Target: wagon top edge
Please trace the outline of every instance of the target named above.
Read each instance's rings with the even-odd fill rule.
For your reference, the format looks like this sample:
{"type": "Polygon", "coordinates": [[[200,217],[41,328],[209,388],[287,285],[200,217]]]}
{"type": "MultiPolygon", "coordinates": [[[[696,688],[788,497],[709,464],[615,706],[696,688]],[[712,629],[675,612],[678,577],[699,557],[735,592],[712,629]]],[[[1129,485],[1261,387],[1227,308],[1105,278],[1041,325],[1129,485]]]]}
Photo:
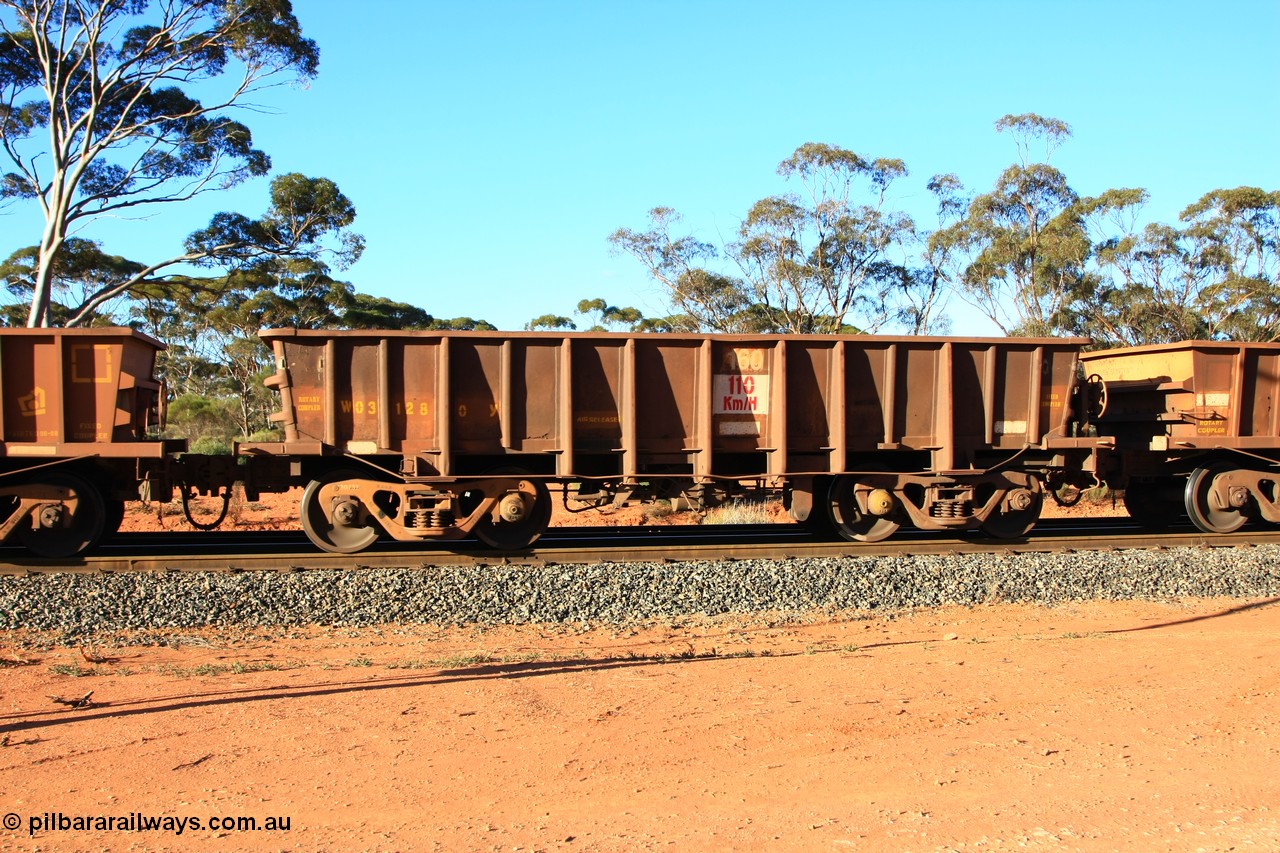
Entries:
{"type": "Polygon", "coordinates": [[[144,333],[128,327],[108,326],[66,328],[62,327],[40,327],[36,328],[16,327],[0,329],[0,335],[7,337],[47,337],[130,338],[142,341],[149,345],[161,350],[167,349],[167,344],[144,333]]]}
{"type": "Polygon", "coordinates": [[[1280,352],[1280,343],[1225,341],[1190,340],[1186,341],[1084,352],[1081,356],[1083,362],[1134,355],[1164,353],[1174,353],[1197,350],[1222,352],[1247,350],[1280,352]]]}
{"type": "Polygon", "coordinates": [[[259,331],[259,337],[265,340],[281,338],[315,338],[319,339],[358,338],[376,339],[389,338],[455,338],[471,340],[567,340],[623,341],[627,340],[664,341],[684,343],[705,341],[748,342],[795,341],[800,342],[848,341],[862,343],[895,344],[947,343],[1026,346],[1050,346],[1081,347],[1090,344],[1090,339],[1046,337],[1039,338],[1001,337],[918,336],[906,335],[766,334],[603,332],[512,331],[407,330],[303,330],[288,328],[270,328],[259,331]]]}

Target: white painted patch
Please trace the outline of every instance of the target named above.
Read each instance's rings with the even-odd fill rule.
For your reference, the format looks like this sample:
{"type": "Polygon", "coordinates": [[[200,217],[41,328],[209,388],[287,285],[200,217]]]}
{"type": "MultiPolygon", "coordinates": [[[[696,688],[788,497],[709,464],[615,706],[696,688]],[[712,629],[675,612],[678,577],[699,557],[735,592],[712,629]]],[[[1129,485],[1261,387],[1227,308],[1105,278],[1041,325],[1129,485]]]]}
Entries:
{"type": "Polygon", "coordinates": [[[1224,408],[1230,406],[1230,393],[1210,393],[1197,395],[1197,405],[1201,407],[1224,408]]]}
{"type": "Polygon", "coordinates": [[[721,436],[756,436],[760,435],[760,426],[759,422],[753,420],[751,421],[721,421],[718,426],[718,431],[721,436]]]}
{"type": "Polygon", "coordinates": [[[769,375],[765,374],[754,375],[732,374],[715,374],[713,378],[713,414],[748,414],[763,415],[769,413],[770,391],[769,375]]]}
{"type": "Polygon", "coordinates": [[[1026,420],[1002,420],[995,423],[995,433],[1003,435],[1012,434],[1026,434],[1028,430],[1028,424],[1026,420]]]}

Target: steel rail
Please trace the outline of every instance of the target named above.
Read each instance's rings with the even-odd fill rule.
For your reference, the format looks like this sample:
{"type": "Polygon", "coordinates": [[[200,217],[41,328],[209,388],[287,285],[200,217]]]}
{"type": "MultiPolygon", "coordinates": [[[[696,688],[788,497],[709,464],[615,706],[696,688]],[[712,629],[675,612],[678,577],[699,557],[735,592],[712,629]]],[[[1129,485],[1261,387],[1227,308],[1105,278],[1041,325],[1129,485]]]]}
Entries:
{"type": "Polygon", "coordinates": [[[438,566],[559,565],[635,562],[700,562],[756,560],[841,559],[930,555],[1057,553],[1079,553],[1186,548],[1228,548],[1280,544],[1280,529],[1263,528],[1226,535],[1207,535],[1190,528],[1155,532],[1119,520],[1114,525],[1084,524],[1043,525],[1023,540],[1003,540],[913,532],[874,544],[822,541],[800,534],[789,524],[750,529],[664,528],[557,528],[529,550],[503,554],[465,543],[428,549],[419,546],[378,548],[350,556],[313,551],[301,534],[218,534],[228,539],[215,547],[208,542],[211,537],[177,533],[161,542],[168,552],[146,554],[139,543],[157,539],[155,534],[122,538],[116,554],[113,550],[72,560],[55,560],[30,557],[15,551],[0,551],[0,575],[25,575],[46,573],[229,572],[388,569],[427,569],[438,566]]]}

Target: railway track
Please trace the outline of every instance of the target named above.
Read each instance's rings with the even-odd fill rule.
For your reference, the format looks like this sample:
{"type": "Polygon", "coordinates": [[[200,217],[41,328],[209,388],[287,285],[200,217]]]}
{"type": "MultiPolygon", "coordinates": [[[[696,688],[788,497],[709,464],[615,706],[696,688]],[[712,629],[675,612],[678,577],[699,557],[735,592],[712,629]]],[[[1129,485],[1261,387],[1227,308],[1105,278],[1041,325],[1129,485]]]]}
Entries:
{"type": "Polygon", "coordinates": [[[1144,528],[1127,519],[1045,520],[1025,539],[1005,540],[975,536],[963,537],[920,531],[904,532],[890,540],[872,544],[816,539],[795,525],[623,527],[552,528],[532,548],[511,553],[496,552],[478,543],[464,542],[430,548],[393,543],[349,556],[315,551],[301,531],[121,534],[93,555],[63,560],[30,557],[18,549],[0,549],[0,575],[59,573],[306,571],[311,570],[408,569],[458,565],[570,565],[642,562],[697,562],[976,554],[1077,553],[1174,548],[1226,548],[1280,543],[1280,529],[1259,527],[1228,535],[1207,535],[1188,525],[1157,531],[1144,528]]]}

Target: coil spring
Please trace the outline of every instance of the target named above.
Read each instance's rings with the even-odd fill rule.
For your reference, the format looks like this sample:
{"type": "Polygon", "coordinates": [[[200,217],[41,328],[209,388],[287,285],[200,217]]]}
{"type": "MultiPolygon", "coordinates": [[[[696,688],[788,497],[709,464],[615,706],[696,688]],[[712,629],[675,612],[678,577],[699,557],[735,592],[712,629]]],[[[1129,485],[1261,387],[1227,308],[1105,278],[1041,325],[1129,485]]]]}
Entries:
{"type": "Polygon", "coordinates": [[[452,526],[454,519],[453,512],[446,510],[416,510],[409,513],[410,527],[415,530],[437,529],[452,526]]]}
{"type": "Polygon", "coordinates": [[[936,518],[967,518],[973,515],[972,503],[967,500],[940,500],[932,503],[930,507],[930,516],[936,518]]]}

